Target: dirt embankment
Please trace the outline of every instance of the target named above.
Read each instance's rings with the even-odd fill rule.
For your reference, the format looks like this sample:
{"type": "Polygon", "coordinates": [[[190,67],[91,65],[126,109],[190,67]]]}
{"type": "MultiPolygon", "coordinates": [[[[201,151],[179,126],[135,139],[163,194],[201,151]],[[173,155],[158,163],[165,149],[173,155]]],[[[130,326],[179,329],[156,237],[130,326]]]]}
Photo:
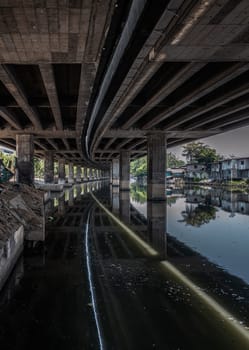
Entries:
{"type": "Polygon", "coordinates": [[[0,240],[6,241],[9,237],[20,225],[24,225],[25,238],[30,239],[37,237],[37,240],[42,240],[45,231],[44,222],[44,206],[43,204],[44,192],[23,184],[13,184],[9,183],[0,185],[0,240]]]}

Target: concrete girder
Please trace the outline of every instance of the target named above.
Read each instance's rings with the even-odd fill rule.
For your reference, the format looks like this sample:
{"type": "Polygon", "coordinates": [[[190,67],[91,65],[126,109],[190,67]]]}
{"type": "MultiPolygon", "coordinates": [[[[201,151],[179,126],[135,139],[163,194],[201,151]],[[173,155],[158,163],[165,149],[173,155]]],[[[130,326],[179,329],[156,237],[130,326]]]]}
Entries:
{"type": "MultiPolygon", "coordinates": [[[[160,113],[155,117],[150,120],[150,121],[143,125],[142,129],[146,130],[155,127],[156,124],[160,123],[189,105],[226,83],[237,77],[249,69],[249,65],[242,63],[238,63],[233,65],[227,69],[210,80],[206,82],[201,86],[197,86],[195,90],[190,93],[186,95],[175,105],[167,110],[160,113]]],[[[167,128],[174,128],[174,122],[167,124],[167,128]]]]}
{"type": "Polygon", "coordinates": [[[17,79],[10,71],[6,66],[0,65],[0,79],[6,88],[16,101],[30,120],[34,127],[39,128],[37,129],[42,129],[42,125],[40,121],[39,117],[34,109],[29,104],[23,88],[21,84],[17,79]]]}
{"type": "Polygon", "coordinates": [[[6,121],[10,124],[10,126],[14,127],[16,129],[21,129],[22,127],[18,120],[4,107],[0,107],[0,116],[6,121]]]}

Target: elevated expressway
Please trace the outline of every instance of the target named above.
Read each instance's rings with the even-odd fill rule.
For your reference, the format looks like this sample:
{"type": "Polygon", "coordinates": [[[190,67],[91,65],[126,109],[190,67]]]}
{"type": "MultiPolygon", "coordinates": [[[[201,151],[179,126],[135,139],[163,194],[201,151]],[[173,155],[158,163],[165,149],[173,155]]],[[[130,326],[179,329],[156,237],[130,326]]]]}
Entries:
{"type": "MultiPolygon", "coordinates": [[[[2,0],[0,6],[0,139],[2,144],[13,148],[26,142],[32,154],[33,147],[35,154],[48,157],[52,154],[59,160],[85,167],[108,169],[110,164],[120,159],[127,174],[128,160],[147,153],[149,158],[149,182],[158,177],[158,186],[162,181],[165,161],[165,148],[200,138],[220,133],[249,124],[249,2],[245,0],[155,0],[115,0],[50,0],[36,1],[2,0]]],[[[160,194],[150,196],[160,199],[160,194]]]]}

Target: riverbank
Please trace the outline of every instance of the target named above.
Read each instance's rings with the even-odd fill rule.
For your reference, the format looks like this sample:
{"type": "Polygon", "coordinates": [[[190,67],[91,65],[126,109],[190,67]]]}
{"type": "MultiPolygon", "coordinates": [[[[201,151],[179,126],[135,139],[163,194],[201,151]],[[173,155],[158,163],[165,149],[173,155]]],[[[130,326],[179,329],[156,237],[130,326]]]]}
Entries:
{"type": "Polygon", "coordinates": [[[44,202],[44,192],[35,189],[26,185],[22,185],[11,183],[6,184],[1,184],[0,189],[0,272],[0,289],[2,288],[15,265],[23,250],[24,240],[43,241],[45,238],[45,227],[44,202]]]}

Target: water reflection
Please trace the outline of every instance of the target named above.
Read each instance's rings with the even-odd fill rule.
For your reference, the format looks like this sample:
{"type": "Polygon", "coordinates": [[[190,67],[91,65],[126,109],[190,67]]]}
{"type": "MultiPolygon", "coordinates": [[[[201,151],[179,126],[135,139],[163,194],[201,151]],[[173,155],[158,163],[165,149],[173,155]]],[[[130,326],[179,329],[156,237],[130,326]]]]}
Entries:
{"type": "MultiPolygon", "coordinates": [[[[175,191],[168,192],[168,198],[175,198],[172,202],[159,202],[139,203],[135,200],[132,192],[110,192],[110,187],[99,186],[80,186],[75,189],[66,189],[67,193],[54,194],[59,205],[52,221],[48,225],[47,230],[49,234],[45,244],[45,249],[37,250],[39,256],[44,257],[43,264],[37,264],[34,251],[25,256],[24,275],[20,286],[14,286],[8,305],[0,304],[0,342],[4,349],[76,349],[99,349],[100,342],[105,349],[126,350],[149,349],[180,349],[184,350],[203,349],[230,349],[243,350],[248,348],[248,334],[245,327],[249,325],[249,290],[246,282],[213,263],[203,251],[199,251],[184,242],[184,237],[196,236],[200,242],[209,236],[209,229],[203,234],[203,228],[208,228],[220,220],[221,211],[228,217],[228,213],[212,203],[210,194],[206,199],[202,192],[200,203],[194,199],[195,192],[187,199],[188,190],[175,191]],[[198,227],[189,225],[182,221],[182,212],[192,205],[195,209],[198,205],[217,208],[216,219],[198,227]],[[114,211],[115,216],[111,216],[95,202],[88,192],[90,188],[101,203],[114,211]],[[134,233],[121,229],[114,220],[118,215],[134,233]],[[173,222],[179,230],[177,234],[172,231],[173,222]],[[61,207],[64,211],[64,215],[58,215],[61,207]],[[141,208],[146,208],[144,216],[141,208]]],[[[212,245],[206,247],[212,251],[218,244],[219,231],[213,229],[212,245]]],[[[228,220],[235,221],[239,214],[228,220]]],[[[226,238],[224,234],[222,240],[225,245],[226,238]]],[[[239,216],[247,219],[246,215],[239,216]]]]}
{"type": "Polygon", "coordinates": [[[211,220],[215,220],[216,218],[216,214],[217,210],[216,208],[209,205],[205,205],[201,204],[197,205],[193,204],[186,204],[186,210],[181,213],[183,217],[183,219],[179,221],[182,222],[188,225],[199,227],[210,222],[211,220]]]}
{"type": "MultiPolygon", "coordinates": [[[[167,231],[168,235],[195,252],[200,254],[211,262],[216,264],[225,270],[249,283],[249,271],[247,267],[249,264],[249,260],[247,248],[249,244],[249,194],[245,192],[241,192],[229,191],[223,188],[197,188],[172,188],[167,190],[167,231]]],[[[146,189],[140,187],[135,196],[131,193],[131,204],[147,219],[148,212],[147,208],[148,204],[144,201],[144,197],[146,189]],[[139,200],[139,193],[142,193],[141,202],[139,200]]]]}

